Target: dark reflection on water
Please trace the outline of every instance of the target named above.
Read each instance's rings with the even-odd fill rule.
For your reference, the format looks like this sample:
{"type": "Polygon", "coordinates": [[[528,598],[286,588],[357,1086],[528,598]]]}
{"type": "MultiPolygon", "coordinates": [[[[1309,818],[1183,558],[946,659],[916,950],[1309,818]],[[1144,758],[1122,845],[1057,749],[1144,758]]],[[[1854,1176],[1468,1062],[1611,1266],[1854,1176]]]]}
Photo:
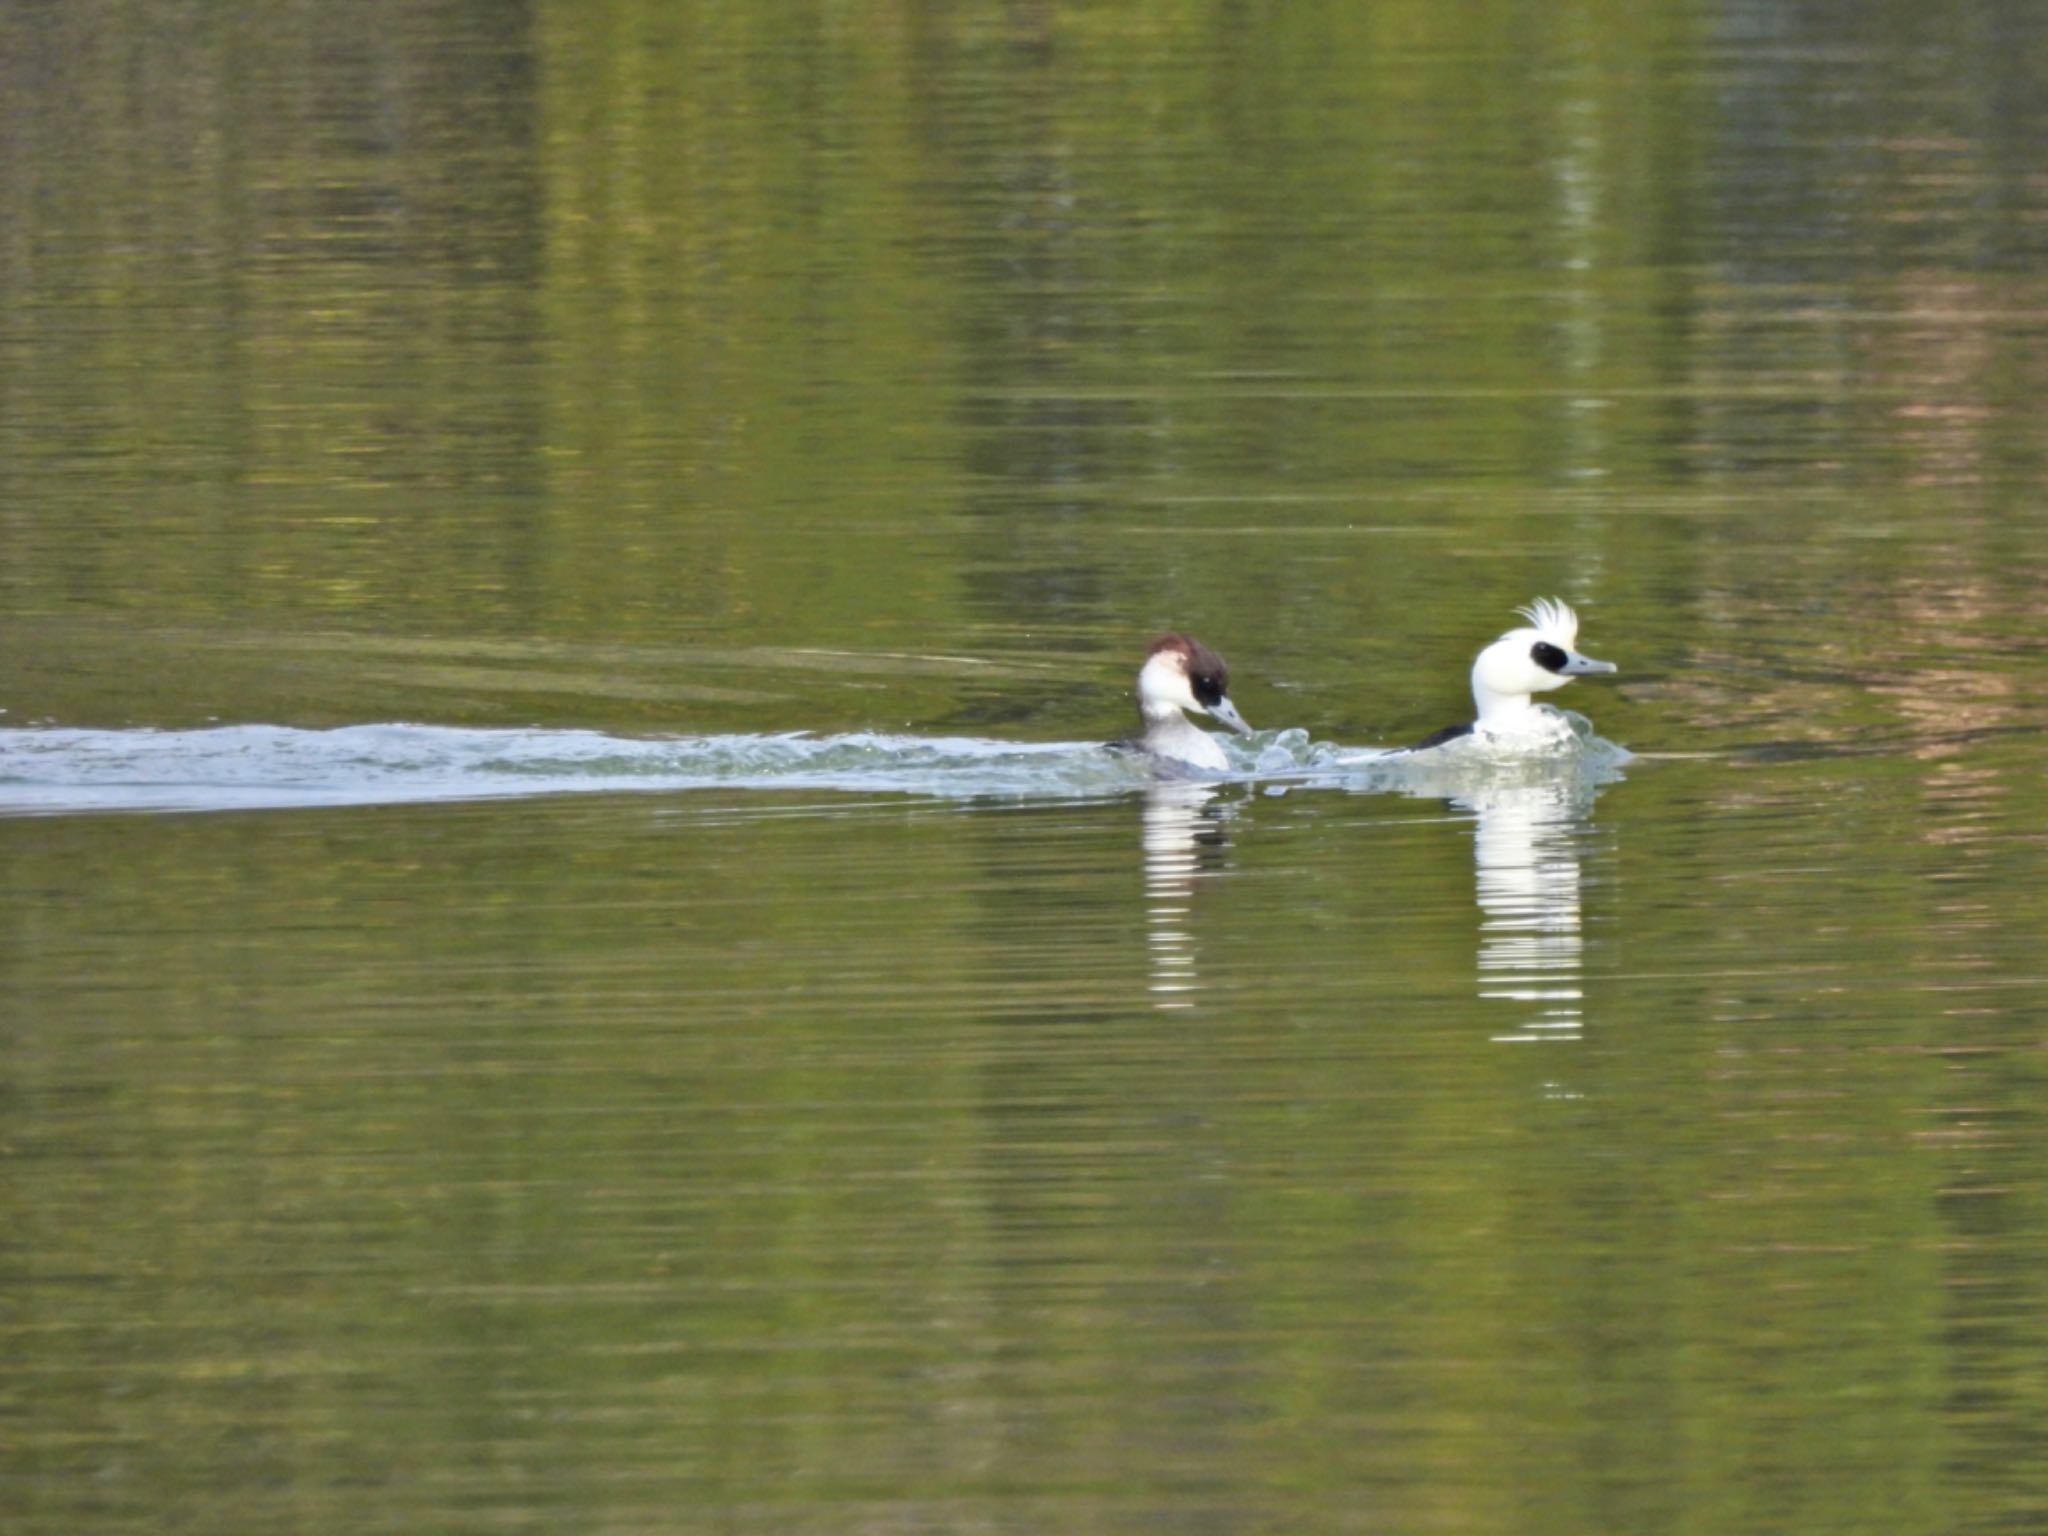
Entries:
{"type": "Polygon", "coordinates": [[[1539,592],[1573,601],[1624,672],[1582,709],[1642,757],[1598,796],[1399,797],[1313,784],[995,804],[812,789],[0,822],[0,1527],[19,1532],[596,1527],[612,1530],[2015,1530],[2042,1524],[2045,902],[2040,635],[2047,13],[2036,6],[1273,7],[523,6],[384,0],[364,8],[11,6],[0,32],[0,724],[78,729],[536,728],[641,740],[794,731],[1075,743],[1121,735],[1144,639],[1185,627],[1225,651],[1250,718],[1352,745],[1408,741],[1459,715],[1472,650],[1539,592]]]}

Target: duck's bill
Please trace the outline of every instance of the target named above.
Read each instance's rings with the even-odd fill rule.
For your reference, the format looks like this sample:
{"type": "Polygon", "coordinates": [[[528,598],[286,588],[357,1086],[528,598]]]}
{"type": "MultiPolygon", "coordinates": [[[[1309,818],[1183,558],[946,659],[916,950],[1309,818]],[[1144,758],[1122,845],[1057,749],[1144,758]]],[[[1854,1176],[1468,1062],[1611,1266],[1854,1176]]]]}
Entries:
{"type": "Polygon", "coordinates": [[[1616,673],[1618,669],[1615,664],[1571,652],[1565,664],[1558,669],[1561,675],[1578,676],[1616,673]]]}
{"type": "Polygon", "coordinates": [[[1254,733],[1254,728],[1248,724],[1228,698],[1223,697],[1207,710],[1214,717],[1236,732],[1249,735],[1254,733]]]}

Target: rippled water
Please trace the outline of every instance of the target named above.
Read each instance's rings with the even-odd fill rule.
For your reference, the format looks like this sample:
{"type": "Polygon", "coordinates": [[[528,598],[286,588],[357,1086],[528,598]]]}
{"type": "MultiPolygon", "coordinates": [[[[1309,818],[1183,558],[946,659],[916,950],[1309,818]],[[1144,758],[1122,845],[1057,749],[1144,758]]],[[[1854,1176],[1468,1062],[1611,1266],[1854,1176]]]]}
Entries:
{"type": "Polygon", "coordinates": [[[19,7],[0,13],[0,1488],[8,1534],[168,1530],[2008,1532],[2046,1523],[2048,696],[2040,682],[2048,21],[2021,4],[1323,8],[492,6],[395,0],[364,9],[19,7]],[[1570,600],[1617,677],[1573,684],[1574,750],[1511,760],[1389,752],[1467,714],[1470,658],[1538,593],[1570,600]],[[1115,753],[1146,637],[1177,628],[1223,651],[1252,736],[1217,780],[1160,779],[1115,753]]]}

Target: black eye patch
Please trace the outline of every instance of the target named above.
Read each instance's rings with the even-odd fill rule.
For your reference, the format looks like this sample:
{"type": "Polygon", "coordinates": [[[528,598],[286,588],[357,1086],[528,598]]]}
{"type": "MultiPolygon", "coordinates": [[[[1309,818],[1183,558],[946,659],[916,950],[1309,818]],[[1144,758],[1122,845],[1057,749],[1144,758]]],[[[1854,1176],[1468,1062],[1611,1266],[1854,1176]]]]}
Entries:
{"type": "Polygon", "coordinates": [[[1569,659],[1568,653],[1563,649],[1547,641],[1539,641],[1532,646],[1530,655],[1536,664],[1553,673],[1561,673],[1569,659]]]}
{"type": "Polygon", "coordinates": [[[1206,707],[1214,707],[1225,697],[1224,679],[1217,673],[1206,671],[1194,673],[1190,680],[1192,692],[1197,700],[1206,707]]]}

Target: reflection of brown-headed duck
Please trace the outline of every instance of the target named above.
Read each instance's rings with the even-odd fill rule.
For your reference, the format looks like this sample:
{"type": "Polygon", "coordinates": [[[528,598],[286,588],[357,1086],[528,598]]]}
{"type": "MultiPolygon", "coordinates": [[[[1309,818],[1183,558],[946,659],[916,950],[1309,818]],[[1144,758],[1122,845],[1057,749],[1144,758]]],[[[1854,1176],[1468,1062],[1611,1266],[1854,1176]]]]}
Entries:
{"type": "Polygon", "coordinates": [[[1215,772],[1227,772],[1232,765],[1216,738],[1192,724],[1184,710],[1209,715],[1241,734],[1252,734],[1252,729],[1227,697],[1228,668],[1221,657],[1198,641],[1182,634],[1168,634],[1152,640],[1137,679],[1137,696],[1143,736],[1119,744],[1178,764],[1215,772]]]}
{"type": "Polygon", "coordinates": [[[1538,741],[1570,732],[1557,712],[1533,702],[1532,694],[1561,688],[1575,676],[1616,673],[1616,665],[1588,657],[1575,650],[1579,620],[1573,609],[1559,600],[1540,598],[1517,611],[1530,619],[1530,626],[1509,631],[1479,653],[1471,671],[1471,684],[1477,715],[1474,721],[1441,729],[1417,744],[1413,751],[1433,747],[1466,735],[1517,741],[1538,741]]]}

